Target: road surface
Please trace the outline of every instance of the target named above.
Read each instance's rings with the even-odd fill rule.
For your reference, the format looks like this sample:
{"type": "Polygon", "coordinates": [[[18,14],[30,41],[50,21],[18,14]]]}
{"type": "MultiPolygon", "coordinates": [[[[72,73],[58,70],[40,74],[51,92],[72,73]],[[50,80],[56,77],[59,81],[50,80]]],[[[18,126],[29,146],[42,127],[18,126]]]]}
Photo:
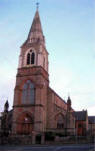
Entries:
{"type": "Polygon", "coordinates": [[[85,144],[87,145],[83,144],[85,145],[71,145],[57,146],[58,145],[54,146],[50,146],[46,145],[47,146],[40,146],[42,145],[36,146],[37,145],[33,146],[0,146],[0,151],[95,151],[95,149],[94,145],[89,145],[85,144]]]}

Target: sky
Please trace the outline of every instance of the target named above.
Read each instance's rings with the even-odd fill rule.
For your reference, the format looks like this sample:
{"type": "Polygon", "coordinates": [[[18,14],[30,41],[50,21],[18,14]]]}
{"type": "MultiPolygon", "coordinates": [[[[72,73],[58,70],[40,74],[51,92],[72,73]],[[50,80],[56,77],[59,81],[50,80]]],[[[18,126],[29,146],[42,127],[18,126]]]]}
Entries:
{"type": "MultiPolygon", "coordinates": [[[[42,26],[46,41],[46,47],[49,53],[49,71],[50,87],[54,89],[63,99],[67,100],[68,95],[70,95],[72,102],[72,107],[76,110],[80,110],[87,109],[89,115],[95,115],[95,1],[93,0],[39,0],[40,5],[39,10],[42,26]]],[[[5,101],[8,99],[9,100],[10,108],[11,110],[13,103],[14,90],[15,84],[16,76],[18,65],[18,60],[20,52],[20,47],[27,38],[33,19],[36,9],[36,4],[37,0],[0,0],[0,60],[0,111],[3,111],[5,101]]]]}

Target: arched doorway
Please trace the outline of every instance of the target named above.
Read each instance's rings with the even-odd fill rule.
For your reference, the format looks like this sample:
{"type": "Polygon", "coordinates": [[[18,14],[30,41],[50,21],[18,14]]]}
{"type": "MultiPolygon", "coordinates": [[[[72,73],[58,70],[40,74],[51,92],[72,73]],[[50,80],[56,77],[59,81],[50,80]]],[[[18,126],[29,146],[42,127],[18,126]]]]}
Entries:
{"type": "Polygon", "coordinates": [[[32,133],[33,129],[33,125],[34,121],[33,123],[34,119],[33,121],[33,116],[31,116],[27,113],[25,113],[21,114],[21,115],[18,119],[17,128],[17,132],[18,134],[29,135],[32,133]]]}

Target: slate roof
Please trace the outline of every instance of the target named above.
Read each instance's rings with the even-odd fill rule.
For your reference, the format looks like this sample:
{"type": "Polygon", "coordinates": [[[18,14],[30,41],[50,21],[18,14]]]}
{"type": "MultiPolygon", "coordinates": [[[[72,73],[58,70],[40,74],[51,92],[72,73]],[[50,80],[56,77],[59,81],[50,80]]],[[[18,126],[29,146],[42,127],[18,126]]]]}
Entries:
{"type": "Polygon", "coordinates": [[[88,116],[89,124],[95,124],[95,116],[88,116]]]}
{"type": "Polygon", "coordinates": [[[73,114],[76,120],[83,121],[85,121],[87,116],[87,111],[83,111],[85,110],[81,111],[77,111],[73,112],[73,114]]]}

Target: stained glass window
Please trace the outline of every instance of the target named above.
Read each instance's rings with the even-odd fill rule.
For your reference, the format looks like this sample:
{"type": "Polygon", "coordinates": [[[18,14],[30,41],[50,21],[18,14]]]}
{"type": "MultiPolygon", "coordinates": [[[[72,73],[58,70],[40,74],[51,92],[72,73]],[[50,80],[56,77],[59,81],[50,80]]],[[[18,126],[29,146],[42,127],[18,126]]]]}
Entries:
{"type": "Polygon", "coordinates": [[[28,81],[24,84],[22,92],[22,103],[25,104],[34,104],[34,97],[35,91],[34,93],[35,89],[34,91],[34,85],[30,80],[26,80],[28,81]]]}

